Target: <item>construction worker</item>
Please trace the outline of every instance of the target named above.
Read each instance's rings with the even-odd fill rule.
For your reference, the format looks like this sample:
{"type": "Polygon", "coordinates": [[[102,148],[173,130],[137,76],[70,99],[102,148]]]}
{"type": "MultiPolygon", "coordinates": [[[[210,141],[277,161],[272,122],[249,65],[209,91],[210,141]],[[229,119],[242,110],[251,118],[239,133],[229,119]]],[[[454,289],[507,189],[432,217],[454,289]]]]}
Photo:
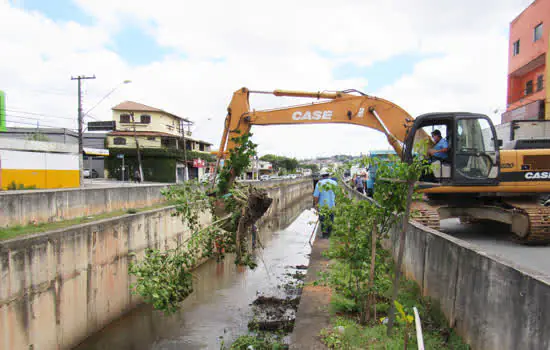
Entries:
{"type": "Polygon", "coordinates": [[[321,180],[318,181],[315,187],[314,194],[314,204],[319,214],[319,219],[321,226],[322,238],[326,238],[330,237],[334,220],[334,212],[327,213],[322,208],[332,209],[335,205],[335,194],[333,190],[325,188],[328,185],[338,186],[337,182],[329,178],[329,173],[325,171],[321,173],[321,180]]]}

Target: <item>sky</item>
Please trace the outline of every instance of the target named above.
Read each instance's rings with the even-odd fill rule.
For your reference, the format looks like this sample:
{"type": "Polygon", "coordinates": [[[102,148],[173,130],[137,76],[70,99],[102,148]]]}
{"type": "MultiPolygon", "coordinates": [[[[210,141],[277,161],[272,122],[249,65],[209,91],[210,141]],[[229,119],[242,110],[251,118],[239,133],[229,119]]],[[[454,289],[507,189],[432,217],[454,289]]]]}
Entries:
{"type": "MultiPolygon", "coordinates": [[[[122,101],[131,100],[159,108],[194,121],[193,136],[209,141],[218,147],[223,130],[223,121],[233,92],[243,87],[269,91],[277,89],[316,91],[354,89],[392,101],[414,116],[429,112],[464,111],[487,114],[497,125],[505,107],[509,24],[532,0],[472,0],[452,1],[430,0],[341,0],[337,2],[325,0],[232,1],[142,0],[0,0],[0,90],[5,90],[8,126],[77,128],[77,83],[70,78],[81,75],[97,77],[83,82],[83,110],[88,112],[84,121],[111,120],[111,108],[122,101]]],[[[260,155],[268,153],[303,158],[342,154],[356,155],[375,149],[389,149],[386,138],[377,131],[352,125],[253,126],[252,133],[260,155]]],[[[251,97],[251,107],[260,110],[307,101],[263,96],[251,97]]]]}

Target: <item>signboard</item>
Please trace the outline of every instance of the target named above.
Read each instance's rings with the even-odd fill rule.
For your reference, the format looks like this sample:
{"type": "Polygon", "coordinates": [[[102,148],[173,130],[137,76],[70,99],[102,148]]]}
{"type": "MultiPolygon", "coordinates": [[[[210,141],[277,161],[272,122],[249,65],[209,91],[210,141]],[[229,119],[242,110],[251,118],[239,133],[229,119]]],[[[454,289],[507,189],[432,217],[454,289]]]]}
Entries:
{"type": "Polygon", "coordinates": [[[90,148],[84,147],[83,150],[84,154],[91,156],[109,156],[109,150],[107,149],[90,148]]]}
{"type": "Polygon", "coordinates": [[[122,159],[124,158],[124,154],[117,154],[117,158],[122,159]]]}
{"type": "Polygon", "coordinates": [[[205,167],[205,161],[201,159],[193,159],[193,167],[197,168],[201,168],[205,167]]]}
{"type": "Polygon", "coordinates": [[[88,131],[109,131],[116,130],[116,121],[99,121],[95,122],[88,122],[88,131]]]}

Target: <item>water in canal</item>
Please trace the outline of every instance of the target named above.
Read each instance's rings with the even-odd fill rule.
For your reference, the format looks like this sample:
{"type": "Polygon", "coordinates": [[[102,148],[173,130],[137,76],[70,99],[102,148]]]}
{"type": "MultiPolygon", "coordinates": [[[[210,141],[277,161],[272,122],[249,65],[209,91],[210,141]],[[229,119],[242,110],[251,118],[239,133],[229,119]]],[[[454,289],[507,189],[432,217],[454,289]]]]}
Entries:
{"type": "Polygon", "coordinates": [[[184,302],[180,311],[174,315],[166,316],[147,305],[139,307],[90,338],[75,349],[82,350],[138,350],[153,349],[157,350],[194,349],[219,349],[223,338],[227,344],[240,335],[247,333],[247,326],[253,315],[250,304],[260,295],[284,297],[284,290],[281,286],[287,274],[296,272],[294,266],[308,264],[310,249],[308,241],[317,218],[310,210],[302,211],[288,227],[272,232],[268,232],[271,224],[265,224],[260,237],[264,249],[257,252],[258,266],[255,270],[235,267],[232,257],[228,256],[225,261],[217,263],[213,261],[205,263],[196,270],[196,279],[194,291],[184,302]]]}

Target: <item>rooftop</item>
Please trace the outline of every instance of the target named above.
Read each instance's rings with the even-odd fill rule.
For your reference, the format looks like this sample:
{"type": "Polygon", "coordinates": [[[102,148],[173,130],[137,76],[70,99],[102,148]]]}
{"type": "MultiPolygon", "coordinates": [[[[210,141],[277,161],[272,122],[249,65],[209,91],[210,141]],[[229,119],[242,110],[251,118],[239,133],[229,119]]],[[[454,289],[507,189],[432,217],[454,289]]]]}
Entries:
{"type": "Polygon", "coordinates": [[[193,122],[188,119],[181,117],[163,110],[158,108],[153,107],[143,104],[132,101],[125,101],[113,107],[112,110],[119,111],[131,111],[150,112],[154,112],[166,114],[185,121],[191,123],[193,122]]]}

